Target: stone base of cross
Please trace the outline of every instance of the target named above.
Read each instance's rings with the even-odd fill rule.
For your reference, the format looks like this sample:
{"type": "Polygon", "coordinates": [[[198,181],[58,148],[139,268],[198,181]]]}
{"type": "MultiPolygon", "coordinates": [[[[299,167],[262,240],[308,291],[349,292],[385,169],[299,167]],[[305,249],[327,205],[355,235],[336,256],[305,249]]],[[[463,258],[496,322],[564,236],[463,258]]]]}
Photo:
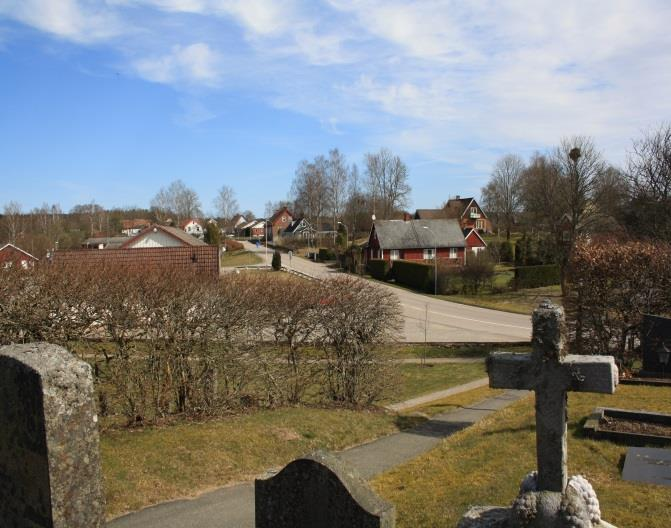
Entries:
{"type": "Polygon", "coordinates": [[[497,352],[491,354],[486,362],[491,388],[523,389],[535,391],[537,470],[528,474],[521,485],[519,494],[510,508],[480,507],[472,508],[461,520],[458,528],[541,528],[603,528],[613,526],[601,520],[598,500],[592,486],[581,476],[567,477],[567,391],[607,393],[612,395],[618,382],[618,371],[612,356],[591,356],[569,355],[565,354],[564,310],[546,300],[533,313],[532,354],[520,354],[497,352]]]}

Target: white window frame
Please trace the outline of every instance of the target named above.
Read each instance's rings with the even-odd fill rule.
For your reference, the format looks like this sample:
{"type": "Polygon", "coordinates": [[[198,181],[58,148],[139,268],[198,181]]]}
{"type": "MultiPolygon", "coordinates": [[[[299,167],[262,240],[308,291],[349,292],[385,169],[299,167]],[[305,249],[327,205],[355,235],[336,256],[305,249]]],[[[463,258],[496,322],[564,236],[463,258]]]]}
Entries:
{"type": "Polygon", "coordinates": [[[477,230],[481,230],[484,229],[484,221],[481,219],[477,219],[475,223],[475,227],[477,230]]]}
{"type": "Polygon", "coordinates": [[[390,260],[394,261],[395,260],[399,260],[400,258],[400,251],[397,249],[392,249],[394,250],[390,250],[390,260]]]}
{"type": "Polygon", "coordinates": [[[452,247],[450,248],[449,249],[449,258],[452,259],[457,259],[458,257],[458,253],[457,248],[452,247]]]}
{"type": "Polygon", "coordinates": [[[471,208],[471,214],[476,215],[474,214],[478,214],[478,208],[474,206],[472,207],[471,208]]]}
{"type": "Polygon", "coordinates": [[[428,248],[423,250],[423,260],[433,260],[435,257],[435,250],[432,248],[428,248]]]}

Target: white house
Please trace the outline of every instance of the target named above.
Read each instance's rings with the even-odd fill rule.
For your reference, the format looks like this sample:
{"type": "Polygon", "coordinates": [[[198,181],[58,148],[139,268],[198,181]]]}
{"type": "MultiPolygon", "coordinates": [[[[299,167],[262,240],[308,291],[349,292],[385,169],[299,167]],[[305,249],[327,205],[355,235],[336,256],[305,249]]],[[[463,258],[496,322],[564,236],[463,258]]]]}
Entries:
{"type": "Polygon", "coordinates": [[[201,239],[203,238],[205,233],[205,229],[202,223],[197,219],[192,218],[182,223],[181,228],[188,234],[201,239]]]}

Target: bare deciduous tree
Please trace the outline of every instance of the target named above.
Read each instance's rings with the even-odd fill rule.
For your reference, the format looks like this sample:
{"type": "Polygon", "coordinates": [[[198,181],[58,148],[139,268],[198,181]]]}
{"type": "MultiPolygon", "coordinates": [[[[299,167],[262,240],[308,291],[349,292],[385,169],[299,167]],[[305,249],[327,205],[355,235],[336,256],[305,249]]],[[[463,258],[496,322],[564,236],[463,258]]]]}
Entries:
{"type": "Polygon", "coordinates": [[[201,205],[200,200],[195,190],[189,188],[180,180],[176,180],[170,184],[167,188],[161,188],[151,202],[151,208],[160,220],[165,220],[170,215],[175,215],[177,222],[202,215],[201,205]]]}
{"type": "Polygon", "coordinates": [[[510,239],[511,232],[516,216],[522,208],[522,175],[525,168],[523,160],[517,155],[509,154],[498,160],[495,165],[489,183],[482,190],[483,202],[487,210],[495,214],[504,226],[506,233],[506,239],[510,239]]]}
{"type": "Polygon", "coordinates": [[[3,206],[3,223],[7,238],[10,243],[15,244],[18,237],[21,231],[22,219],[22,212],[21,205],[15,201],[11,201],[3,206]]]}
{"type": "Polygon", "coordinates": [[[365,154],[367,185],[374,202],[375,213],[384,219],[391,218],[395,212],[407,205],[411,189],[407,181],[408,175],[407,167],[400,158],[387,149],[383,147],[379,152],[365,154]]]}
{"type": "Polygon", "coordinates": [[[238,211],[239,207],[234,190],[230,187],[224,184],[220,189],[214,201],[214,205],[220,216],[225,222],[229,221],[238,211]]]}
{"type": "Polygon", "coordinates": [[[633,205],[632,210],[633,216],[632,220],[636,229],[645,228],[666,239],[671,241],[671,124],[663,124],[657,129],[649,132],[642,138],[633,142],[633,146],[628,158],[628,177],[632,187],[632,193],[633,205]]]}
{"type": "Polygon", "coordinates": [[[329,154],[329,158],[327,168],[327,182],[329,194],[329,204],[332,212],[334,235],[334,242],[336,236],[335,232],[338,227],[338,222],[342,217],[349,174],[344,155],[337,149],[332,149],[329,154]]]}
{"type": "Polygon", "coordinates": [[[294,199],[296,213],[304,215],[317,229],[320,229],[322,221],[328,209],[328,203],[327,160],[322,156],[317,156],[312,163],[304,160],[298,166],[292,186],[292,192],[294,199]]]}

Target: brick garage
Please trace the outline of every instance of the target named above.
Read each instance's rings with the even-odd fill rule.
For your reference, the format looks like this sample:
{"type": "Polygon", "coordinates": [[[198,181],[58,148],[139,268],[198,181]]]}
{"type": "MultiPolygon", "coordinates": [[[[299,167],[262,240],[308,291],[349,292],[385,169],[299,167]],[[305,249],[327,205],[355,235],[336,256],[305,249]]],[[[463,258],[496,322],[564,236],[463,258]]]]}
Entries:
{"type": "Polygon", "coordinates": [[[53,264],[67,266],[119,266],[147,270],[167,267],[193,273],[204,274],[215,278],[219,276],[219,258],[217,246],[204,245],[191,247],[168,247],[121,249],[89,250],[76,250],[56,251],[53,258],[53,264]]]}

